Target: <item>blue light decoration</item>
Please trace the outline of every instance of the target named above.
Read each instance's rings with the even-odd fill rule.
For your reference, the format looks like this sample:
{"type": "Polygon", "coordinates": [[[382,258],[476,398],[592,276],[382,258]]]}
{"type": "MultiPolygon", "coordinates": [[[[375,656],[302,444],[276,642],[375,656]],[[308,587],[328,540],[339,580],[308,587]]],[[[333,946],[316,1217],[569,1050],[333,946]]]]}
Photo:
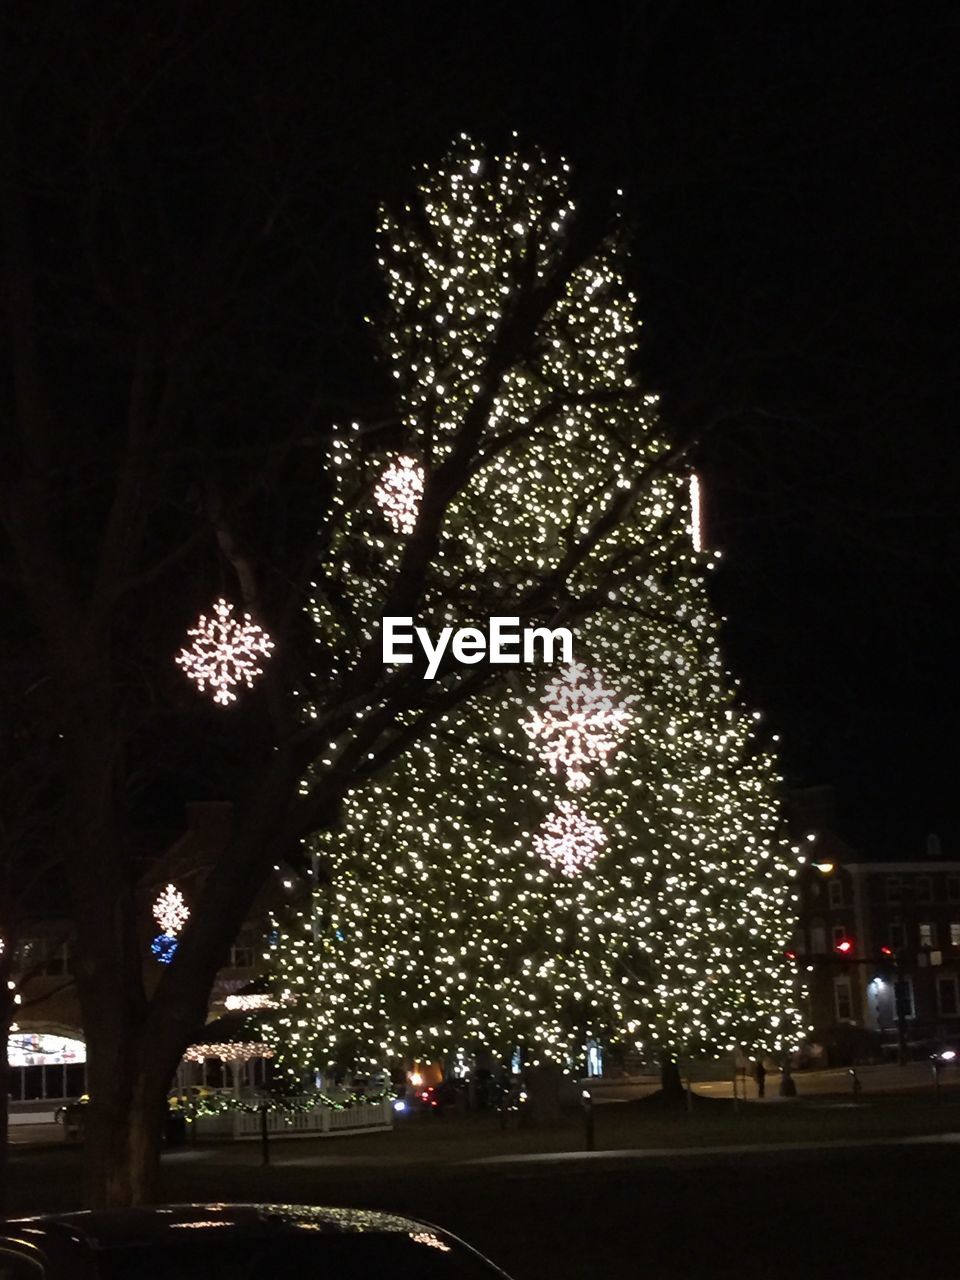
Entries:
{"type": "Polygon", "coordinates": [[[154,938],[151,944],[151,951],[159,963],[168,964],[172,961],[178,945],[177,937],[163,933],[154,938]]]}

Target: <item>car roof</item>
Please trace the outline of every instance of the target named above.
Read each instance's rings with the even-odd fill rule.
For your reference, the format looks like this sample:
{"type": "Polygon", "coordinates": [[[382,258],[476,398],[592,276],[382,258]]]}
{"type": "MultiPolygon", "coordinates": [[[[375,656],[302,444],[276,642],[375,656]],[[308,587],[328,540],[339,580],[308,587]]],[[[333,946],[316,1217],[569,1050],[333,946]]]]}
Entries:
{"type": "MultiPolygon", "coordinates": [[[[229,1228],[230,1239],[256,1241],[307,1231],[348,1234],[421,1231],[430,1224],[399,1216],[370,1210],[295,1205],[210,1203],[173,1205],[117,1210],[71,1212],[10,1220],[3,1225],[2,1234],[43,1247],[75,1243],[94,1250],[172,1242],[172,1237],[182,1232],[185,1241],[190,1230],[203,1234],[229,1228]]],[[[429,1226],[430,1231],[444,1236],[436,1227],[429,1226]]]]}

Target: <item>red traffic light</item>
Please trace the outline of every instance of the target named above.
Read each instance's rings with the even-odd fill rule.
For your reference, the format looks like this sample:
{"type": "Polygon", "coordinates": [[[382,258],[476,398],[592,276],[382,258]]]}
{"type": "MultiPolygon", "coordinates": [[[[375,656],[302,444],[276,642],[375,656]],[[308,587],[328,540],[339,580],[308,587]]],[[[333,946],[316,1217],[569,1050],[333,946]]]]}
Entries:
{"type": "Polygon", "coordinates": [[[854,943],[849,939],[844,938],[837,943],[835,949],[839,952],[846,954],[852,951],[854,943]]]}
{"type": "Polygon", "coordinates": [[[894,953],[892,948],[888,946],[882,946],[880,949],[882,954],[889,957],[892,957],[894,953]]]}

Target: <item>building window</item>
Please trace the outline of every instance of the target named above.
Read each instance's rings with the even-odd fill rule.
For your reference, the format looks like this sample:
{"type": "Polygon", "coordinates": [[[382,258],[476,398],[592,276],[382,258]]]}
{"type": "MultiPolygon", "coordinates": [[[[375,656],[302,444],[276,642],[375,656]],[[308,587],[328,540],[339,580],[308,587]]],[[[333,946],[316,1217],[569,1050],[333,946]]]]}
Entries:
{"type": "Polygon", "coordinates": [[[846,926],[842,925],[834,925],[832,929],[832,937],[833,945],[835,949],[843,942],[849,938],[846,926]]]}
{"type": "Polygon", "coordinates": [[[898,1013],[902,1013],[903,1017],[911,1019],[915,1017],[915,1009],[914,994],[912,978],[908,976],[898,980],[895,987],[896,998],[898,1007],[898,1013]]]}
{"type": "Polygon", "coordinates": [[[827,951],[825,926],[823,920],[817,919],[811,922],[810,937],[811,952],[816,955],[822,955],[827,951]]]}
{"type": "Polygon", "coordinates": [[[235,944],[231,947],[229,963],[230,968],[246,969],[253,968],[256,962],[256,952],[254,947],[247,943],[240,942],[235,944]]]}
{"type": "Polygon", "coordinates": [[[919,924],[919,945],[924,948],[932,948],[936,947],[936,925],[932,922],[924,922],[919,924]]]}
{"type": "Polygon", "coordinates": [[[888,903],[900,903],[902,900],[902,882],[900,876],[888,876],[886,880],[886,898],[888,903]]]}
{"type": "Polygon", "coordinates": [[[900,950],[906,945],[905,928],[903,922],[891,922],[888,927],[889,945],[894,950],[900,950]]]}
{"type": "Polygon", "coordinates": [[[46,937],[26,938],[19,945],[14,970],[24,977],[43,976],[63,976],[70,973],[71,947],[69,942],[46,937]]]}
{"type": "Polygon", "coordinates": [[[845,977],[834,978],[834,992],[836,1019],[840,1022],[853,1022],[853,1002],[850,978],[845,977]]]}
{"type": "Polygon", "coordinates": [[[938,976],[937,983],[937,1002],[939,1015],[946,1017],[955,1017],[960,1016],[960,993],[958,993],[958,985],[957,976],[938,976]]]}
{"type": "Polygon", "coordinates": [[[844,901],[843,882],[838,878],[834,878],[828,882],[829,907],[834,908],[838,908],[843,907],[844,901]]]}
{"type": "Polygon", "coordinates": [[[948,875],[946,878],[946,892],[948,901],[953,902],[960,902],[960,875],[948,875]]]}
{"type": "Polygon", "coordinates": [[[950,941],[952,946],[960,946],[960,922],[955,922],[950,923],[950,941]]]}
{"type": "Polygon", "coordinates": [[[933,902],[933,883],[931,877],[927,876],[919,876],[916,881],[916,902],[927,904],[933,902]]]}

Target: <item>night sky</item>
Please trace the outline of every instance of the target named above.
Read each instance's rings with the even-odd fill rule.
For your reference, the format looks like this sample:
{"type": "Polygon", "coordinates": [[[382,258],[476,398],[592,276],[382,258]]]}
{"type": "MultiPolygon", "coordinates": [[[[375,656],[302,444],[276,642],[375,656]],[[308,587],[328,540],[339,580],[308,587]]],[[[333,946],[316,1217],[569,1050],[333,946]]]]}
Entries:
{"type": "MultiPolygon", "coordinates": [[[[291,372],[309,351],[331,396],[361,412],[382,397],[362,316],[378,295],[373,243],[377,201],[402,195],[413,163],[435,160],[461,129],[495,145],[519,138],[568,155],[585,185],[624,191],[644,333],[642,377],[661,394],[668,431],[698,440],[692,455],[706,482],[709,542],[725,554],[714,595],[725,617],[727,663],[780,742],[789,782],[837,786],[841,833],[866,854],[922,856],[927,832],[940,832],[947,855],[960,856],[955,786],[958,519],[957,168],[951,126],[958,54],[955,6],[915,4],[625,3],[266,4],[212,1],[151,6],[153,29],[128,42],[126,30],[146,14],[123,2],[83,8],[26,5],[48,66],[38,127],[75,118],[82,79],[154,113],[128,135],[132,203],[156,185],[177,205],[162,234],[201,241],[212,210],[239,197],[209,177],[225,149],[241,168],[250,120],[276,148],[278,171],[294,155],[289,203],[279,215],[290,247],[300,237],[296,307],[274,313],[276,291],[262,297],[262,340],[285,352],[291,372]]],[[[292,373],[273,382],[277,406],[296,405],[305,388],[292,373]]]]}
{"type": "MultiPolygon", "coordinates": [[[[695,455],[707,486],[710,540],[726,557],[715,598],[727,618],[726,653],[749,705],[763,709],[770,732],[780,732],[785,771],[791,783],[836,785],[842,833],[867,855],[923,856],[927,832],[941,833],[945,854],[957,856],[956,771],[957,531],[957,175],[950,124],[957,49],[955,18],[937,6],[629,4],[614,8],[571,6],[562,13],[525,7],[524,30],[517,29],[515,6],[486,5],[486,24],[464,19],[476,37],[447,27],[440,52],[419,64],[419,75],[457,85],[443,111],[444,122],[480,133],[514,122],[521,133],[560,147],[602,180],[622,182],[635,226],[636,281],[646,333],[642,368],[662,395],[667,424],[701,438],[695,455]]],[[[415,57],[398,85],[417,77],[415,57]]]]}

